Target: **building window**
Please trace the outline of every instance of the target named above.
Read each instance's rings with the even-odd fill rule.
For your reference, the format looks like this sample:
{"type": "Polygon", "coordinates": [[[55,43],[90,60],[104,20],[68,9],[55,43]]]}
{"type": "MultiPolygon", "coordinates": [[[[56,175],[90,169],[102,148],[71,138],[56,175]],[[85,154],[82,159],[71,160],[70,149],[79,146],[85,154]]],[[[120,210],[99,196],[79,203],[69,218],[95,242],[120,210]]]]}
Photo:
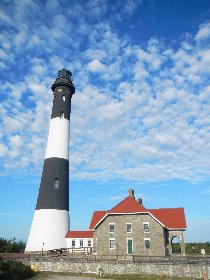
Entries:
{"type": "Polygon", "coordinates": [[[115,239],[109,239],[109,248],[111,249],[115,249],[115,239]]]}
{"type": "Polygon", "coordinates": [[[62,110],[60,113],[60,119],[63,119],[64,117],[64,112],[62,110]]]}
{"type": "Polygon", "coordinates": [[[127,223],[126,225],[126,229],[127,233],[132,233],[132,224],[131,223],[127,223]]]}
{"type": "Polygon", "coordinates": [[[88,247],[91,247],[91,240],[88,240],[88,247]]]}
{"type": "Polygon", "coordinates": [[[109,225],[109,231],[110,233],[114,233],[115,229],[115,224],[111,223],[109,225]]]}
{"type": "Polygon", "coordinates": [[[83,247],[83,240],[80,240],[80,247],[83,247]]]}
{"type": "Polygon", "coordinates": [[[148,222],[144,222],[143,224],[144,232],[149,232],[149,223],[148,222]]]}
{"type": "Polygon", "coordinates": [[[75,247],[75,240],[72,240],[72,247],[75,247]]]}
{"type": "Polygon", "coordinates": [[[56,178],[54,180],[54,188],[57,189],[59,188],[59,180],[60,179],[56,178]]]}
{"type": "Polygon", "coordinates": [[[146,239],[144,239],[145,247],[146,250],[151,248],[150,239],[148,238],[146,239]]]}
{"type": "Polygon", "coordinates": [[[61,96],[63,97],[63,101],[65,101],[65,95],[61,96]]]}

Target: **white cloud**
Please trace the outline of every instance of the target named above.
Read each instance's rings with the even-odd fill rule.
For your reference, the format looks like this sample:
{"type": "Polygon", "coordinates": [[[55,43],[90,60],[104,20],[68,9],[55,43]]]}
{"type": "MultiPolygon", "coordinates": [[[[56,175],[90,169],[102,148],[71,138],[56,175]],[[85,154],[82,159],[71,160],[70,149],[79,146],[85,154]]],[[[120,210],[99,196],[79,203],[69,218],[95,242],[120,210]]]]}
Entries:
{"type": "Polygon", "coordinates": [[[210,37],[210,23],[206,23],[201,25],[199,30],[195,37],[195,38],[197,41],[202,40],[204,40],[210,37]]]}
{"type": "Polygon", "coordinates": [[[5,23],[10,25],[12,23],[12,19],[2,10],[0,10],[0,21],[4,22],[5,23]]]}
{"type": "Polygon", "coordinates": [[[88,63],[87,68],[89,71],[94,72],[104,72],[105,70],[105,66],[97,59],[96,59],[92,60],[92,61],[88,63]]]}
{"type": "Polygon", "coordinates": [[[7,148],[5,145],[0,143],[0,156],[4,156],[7,152],[8,149],[7,148]]]}
{"type": "Polygon", "coordinates": [[[194,42],[184,38],[179,47],[175,48],[166,46],[157,38],[151,38],[143,47],[133,41],[129,35],[120,36],[113,27],[125,14],[129,17],[143,1],[130,1],[108,4],[108,1],[87,1],[84,7],[76,3],[64,8],[58,1],[47,1],[40,9],[34,1],[24,1],[19,4],[14,2],[13,21],[8,20],[13,17],[10,8],[6,14],[0,14],[0,18],[7,29],[12,24],[14,28],[7,32],[0,33],[0,41],[2,45],[0,52],[0,66],[8,69],[7,76],[3,70],[0,86],[0,93],[3,100],[0,105],[2,120],[0,121],[2,168],[26,168],[31,164],[38,167],[42,165],[49,124],[53,96],[50,88],[55,78],[57,70],[66,67],[72,71],[76,92],[72,99],[70,161],[73,178],[97,179],[119,178],[133,180],[160,180],[172,178],[182,178],[194,181],[209,177],[210,153],[210,144],[209,121],[210,117],[209,94],[209,62],[210,52],[208,44],[203,45],[199,42],[209,37],[209,23],[201,25],[194,42]],[[104,20],[106,13],[117,10],[119,15],[111,25],[108,19],[104,20]],[[93,9],[92,19],[89,13],[84,12],[85,6],[93,9]],[[54,17],[44,18],[46,13],[52,15],[54,17]],[[33,16],[29,11],[34,10],[33,16]],[[8,153],[12,160],[7,158],[8,153]]]}

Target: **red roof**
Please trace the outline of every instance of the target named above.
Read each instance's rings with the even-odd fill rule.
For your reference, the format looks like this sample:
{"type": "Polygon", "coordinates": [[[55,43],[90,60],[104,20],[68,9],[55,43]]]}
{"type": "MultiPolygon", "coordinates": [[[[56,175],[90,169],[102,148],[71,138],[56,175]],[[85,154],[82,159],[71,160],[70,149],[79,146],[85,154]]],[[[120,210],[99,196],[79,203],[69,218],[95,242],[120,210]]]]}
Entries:
{"type": "Polygon", "coordinates": [[[145,212],[146,210],[138,201],[133,198],[135,197],[128,196],[114,207],[110,210],[107,212],[112,213],[130,213],[141,212],[145,212]]]}
{"type": "Polygon", "coordinates": [[[161,209],[148,209],[148,213],[149,212],[162,223],[165,227],[170,228],[187,228],[185,217],[184,208],[165,208],[161,209]]]}
{"type": "Polygon", "coordinates": [[[114,214],[136,213],[142,213],[142,212],[150,214],[165,227],[167,228],[180,229],[184,229],[187,227],[185,218],[184,209],[182,208],[174,208],[152,209],[147,209],[141,204],[133,197],[132,196],[128,196],[110,210],[108,211],[95,211],[93,214],[89,229],[94,229],[100,221],[102,221],[107,215],[114,214]]]}
{"type": "Polygon", "coordinates": [[[94,229],[95,225],[104,217],[107,212],[108,211],[94,211],[91,222],[90,223],[89,229],[94,229]]]}
{"type": "Polygon", "coordinates": [[[68,231],[65,237],[68,238],[93,238],[93,231],[68,231]]]}

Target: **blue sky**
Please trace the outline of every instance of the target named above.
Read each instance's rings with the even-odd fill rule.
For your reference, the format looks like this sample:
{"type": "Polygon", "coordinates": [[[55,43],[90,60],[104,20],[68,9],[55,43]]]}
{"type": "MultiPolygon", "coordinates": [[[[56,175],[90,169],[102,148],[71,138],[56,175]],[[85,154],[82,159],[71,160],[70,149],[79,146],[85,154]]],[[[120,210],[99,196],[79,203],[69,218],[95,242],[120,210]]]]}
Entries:
{"type": "Polygon", "coordinates": [[[30,227],[36,203],[45,151],[53,96],[50,89],[59,69],[66,68],[72,71],[76,92],[72,99],[70,154],[70,207],[71,229],[87,229],[94,210],[105,210],[111,208],[127,195],[127,189],[133,187],[136,197],[142,197],[144,206],[150,208],[184,207],[188,226],[185,236],[185,241],[210,241],[210,83],[210,2],[206,0],[174,1],[164,0],[68,1],[56,0],[42,1],[22,0],[16,1],[2,0],[0,4],[0,180],[0,236],[26,241],[30,227]]]}

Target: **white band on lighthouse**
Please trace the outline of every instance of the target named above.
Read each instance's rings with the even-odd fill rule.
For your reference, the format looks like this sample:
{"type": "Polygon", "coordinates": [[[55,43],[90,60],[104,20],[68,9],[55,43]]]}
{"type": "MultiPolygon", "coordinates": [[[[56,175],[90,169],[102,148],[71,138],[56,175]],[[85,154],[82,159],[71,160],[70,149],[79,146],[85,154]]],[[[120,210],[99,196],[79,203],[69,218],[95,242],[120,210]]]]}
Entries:
{"type": "Polygon", "coordinates": [[[30,232],[27,244],[25,251],[27,252],[34,251],[51,250],[57,248],[66,248],[65,236],[69,228],[69,212],[64,210],[50,209],[43,209],[39,210],[36,210],[34,214],[33,221],[33,227],[30,232]],[[64,238],[60,238],[61,235],[64,238]]]}
{"type": "Polygon", "coordinates": [[[64,118],[60,118],[59,117],[51,119],[48,137],[46,152],[45,159],[48,158],[56,157],[65,159],[69,160],[69,120],[64,118]]]}

